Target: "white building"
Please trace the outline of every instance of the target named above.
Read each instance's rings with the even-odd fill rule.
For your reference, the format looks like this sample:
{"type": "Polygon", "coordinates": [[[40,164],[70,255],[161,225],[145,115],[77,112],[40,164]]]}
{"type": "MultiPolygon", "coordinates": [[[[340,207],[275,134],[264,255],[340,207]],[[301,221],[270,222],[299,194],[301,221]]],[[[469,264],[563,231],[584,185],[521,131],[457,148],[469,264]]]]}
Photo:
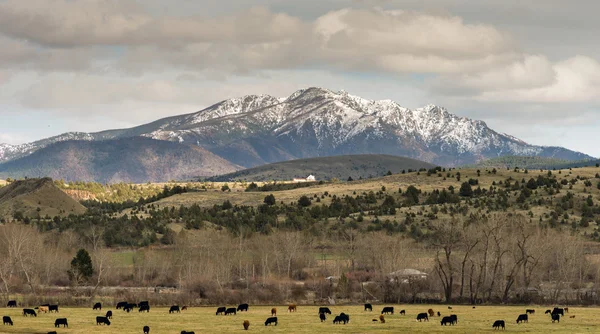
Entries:
{"type": "Polygon", "coordinates": [[[317,180],[316,179],[314,175],[310,175],[306,178],[294,178],[293,181],[295,183],[309,182],[313,182],[317,180]]]}

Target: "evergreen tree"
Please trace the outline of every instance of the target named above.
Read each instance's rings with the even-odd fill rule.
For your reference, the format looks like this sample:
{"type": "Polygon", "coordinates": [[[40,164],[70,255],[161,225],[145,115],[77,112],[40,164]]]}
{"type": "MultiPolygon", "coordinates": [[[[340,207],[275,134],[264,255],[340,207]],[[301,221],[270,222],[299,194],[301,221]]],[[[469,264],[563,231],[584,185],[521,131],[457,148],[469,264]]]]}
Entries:
{"type": "Polygon", "coordinates": [[[68,270],[69,279],[76,285],[87,281],[91,278],[93,274],[93,270],[92,261],[90,256],[88,252],[84,249],[80,249],[72,260],[71,263],[70,270],[68,270]]]}
{"type": "Polygon", "coordinates": [[[264,198],[264,204],[271,206],[276,204],[276,200],[273,194],[270,194],[264,198]]]}
{"type": "Polygon", "coordinates": [[[307,196],[303,196],[298,200],[298,204],[303,207],[307,207],[311,205],[311,200],[307,196]]]}
{"type": "Polygon", "coordinates": [[[407,198],[405,204],[409,205],[414,205],[419,203],[419,195],[420,191],[415,187],[411,185],[411,186],[408,187],[404,193],[404,196],[407,198]]]}
{"type": "Polygon", "coordinates": [[[463,182],[459,191],[460,196],[467,197],[472,197],[473,195],[473,191],[471,185],[470,186],[469,182],[463,182]]]}

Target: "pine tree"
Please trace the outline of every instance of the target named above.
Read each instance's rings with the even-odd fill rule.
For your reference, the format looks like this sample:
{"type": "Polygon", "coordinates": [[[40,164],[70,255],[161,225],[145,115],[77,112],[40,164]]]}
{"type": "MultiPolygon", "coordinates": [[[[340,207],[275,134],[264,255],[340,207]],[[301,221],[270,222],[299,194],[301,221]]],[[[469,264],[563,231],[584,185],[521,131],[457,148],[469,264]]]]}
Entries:
{"type": "Polygon", "coordinates": [[[460,196],[467,197],[472,197],[473,195],[473,191],[471,185],[468,183],[470,182],[463,182],[459,191],[460,196]]]}
{"type": "Polygon", "coordinates": [[[93,270],[92,261],[90,256],[88,252],[84,249],[80,249],[72,260],[70,270],[68,270],[69,279],[76,285],[87,281],[91,278],[93,274],[93,270]]]}
{"type": "Polygon", "coordinates": [[[264,204],[271,206],[276,204],[276,200],[273,194],[270,194],[264,198],[264,204]]]}

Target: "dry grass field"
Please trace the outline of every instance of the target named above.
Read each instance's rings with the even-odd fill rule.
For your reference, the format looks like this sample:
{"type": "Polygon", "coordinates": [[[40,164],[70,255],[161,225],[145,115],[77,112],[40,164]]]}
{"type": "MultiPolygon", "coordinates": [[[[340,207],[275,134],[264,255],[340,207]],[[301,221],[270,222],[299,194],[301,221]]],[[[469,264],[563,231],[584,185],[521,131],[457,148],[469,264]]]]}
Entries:
{"type": "MultiPolygon", "coordinates": [[[[425,192],[454,186],[457,191],[462,183],[471,178],[478,179],[480,188],[489,188],[494,182],[499,183],[511,177],[516,180],[535,178],[539,175],[546,175],[548,171],[530,170],[526,173],[522,170],[518,172],[512,170],[497,170],[496,174],[488,173],[488,170],[481,168],[479,177],[475,168],[453,170],[449,172],[440,172],[441,176],[434,175],[428,176],[426,172],[394,175],[351,182],[344,182],[328,183],[305,188],[273,192],[278,202],[282,201],[286,203],[297,200],[303,195],[311,196],[316,194],[320,196],[326,192],[333,195],[342,196],[371,191],[378,192],[384,185],[389,193],[397,192],[399,188],[405,190],[408,186],[413,185],[425,192]],[[454,177],[446,177],[448,173],[455,176],[456,172],[461,172],[461,182],[454,177]]],[[[195,204],[205,207],[209,207],[227,200],[234,204],[255,206],[261,204],[264,198],[270,192],[245,192],[240,183],[228,183],[232,192],[223,192],[218,189],[225,183],[217,182],[210,184],[213,189],[203,192],[193,192],[172,196],[156,202],[162,206],[187,206],[195,204]]],[[[595,180],[595,174],[600,172],[600,168],[592,167],[587,167],[568,170],[552,171],[559,181],[563,179],[569,180],[578,176],[595,180]]],[[[573,187],[574,193],[582,193],[584,188],[582,181],[573,187]]],[[[593,195],[599,191],[592,188],[591,194],[593,195]]],[[[325,198],[323,203],[327,203],[331,199],[325,198]]]]}
{"type": "Polygon", "coordinates": [[[270,306],[250,307],[249,312],[239,313],[235,316],[215,316],[215,307],[203,307],[191,308],[179,314],[168,314],[168,308],[152,308],[150,313],[126,312],[112,309],[114,314],[111,326],[95,326],[95,317],[104,313],[107,307],[102,312],[79,308],[62,308],[59,314],[42,314],[35,318],[23,317],[20,313],[21,309],[0,309],[3,315],[11,315],[15,326],[0,326],[0,333],[45,333],[54,330],[53,325],[55,318],[68,317],[69,329],[56,329],[58,333],[111,333],[128,334],[141,333],[144,325],[151,326],[150,334],[172,334],[179,333],[183,330],[199,333],[228,333],[243,332],[242,321],[250,320],[249,332],[262,333],[419,333],[493,333],[492,322],[501,318],[506,321],[506,332],[525,333],[600,333],[600,320],[597,316],[600,310],[596,308],[571,307],[569,313],[558,323],[551,323],[550,316],[543,313],[550,306],[478,306],[475,310],[468,306],[455,306],[450,310],[441,305],[394,305],[396,312],[402,309],[406,310],[406,316],[397,314],[385,316],[386,323],[373,322],[372,318],[377,318],[382,307],[375,304],[373,312],[364,312],[362,306],[330,306],[331,311],[335,314],[344,312],[350,315],[350,323],[346,325],[332,325],[333,315],[328,317],[327,322],[321,323],[317,314],[318,306],[298,306],[297,313],[288,313],[286,306],[277,306],[279,326],[264,327],[264,320],[270,316],[270,306]],[[451,312],[457,315],[459,320],[457,326],[440,326],[440,317],[432,317],[429,322],[422,323],[415,321],[416,314],[430,308],[447,316],[451,312]],[[516,325],[515,321],[518,315],[524,312],[526,308],[534,308],[537,312],[530,316],[529,323],[516,325]]]}

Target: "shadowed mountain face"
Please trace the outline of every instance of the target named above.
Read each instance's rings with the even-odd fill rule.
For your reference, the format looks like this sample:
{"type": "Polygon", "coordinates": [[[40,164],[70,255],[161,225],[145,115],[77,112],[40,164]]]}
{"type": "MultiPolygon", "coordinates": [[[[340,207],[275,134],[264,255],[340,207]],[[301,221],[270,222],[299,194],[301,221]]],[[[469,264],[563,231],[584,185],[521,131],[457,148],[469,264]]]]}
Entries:
{"type": "Polygon", "coordinates": [[[199,147],[141,137],[101,141],[73,141],[57,142],[37,151],[31,155],[15,160],[0,165],[0,176],[17,178],[26,176],[31,177],[47,176],[68,181],[93,181],[105,183],[126,182],[136,183],[151,182],[162,182],[172,180],[183,180],[201,176],[209,176],[233,172],[241,168],[199,147]]]}
{"type": "Polygon", "coordinates": [[[41,179],[31,179],[16,181],[6,186],[0,188],[0,217],[11,217],[17,212],[26,217],[43,217],[47,215],[51,217],[58,216],[66,216],[70,214],[82,214],[87,210],[81,204],[56,187],[50,178],[43,178],[41,179]]]}
{"type": "Polygon", "coordinates": [[[51,143],[68,139],[99,140],[141,136],[199,146],[237,165],[252,167],[268,163],[295,159],[353,154],[384,154],[409,157],[439,165],[452,166],[471,164],[494,157],[510,155],[548,157],[567,160],[579,160],[592,158],[585,154],[558,147],[545,147],[530,145],[509,135],[498,133],[488,127],[484,122],[459,117],[438,106],[431,105],[413,110],[405,108],[390,100],[374,101],[365,99],[343,92],[334,92],[319,88],[308,88],[297,92],[286,98],[278,98],[266,95],[241,97],[224,101],[196,113],[167,118],[134,128],[93,133],[70,133],[33,143],[16,146],[5,145],[0,147],[0,161],[6,161],[27,155],[51,143]]]}

